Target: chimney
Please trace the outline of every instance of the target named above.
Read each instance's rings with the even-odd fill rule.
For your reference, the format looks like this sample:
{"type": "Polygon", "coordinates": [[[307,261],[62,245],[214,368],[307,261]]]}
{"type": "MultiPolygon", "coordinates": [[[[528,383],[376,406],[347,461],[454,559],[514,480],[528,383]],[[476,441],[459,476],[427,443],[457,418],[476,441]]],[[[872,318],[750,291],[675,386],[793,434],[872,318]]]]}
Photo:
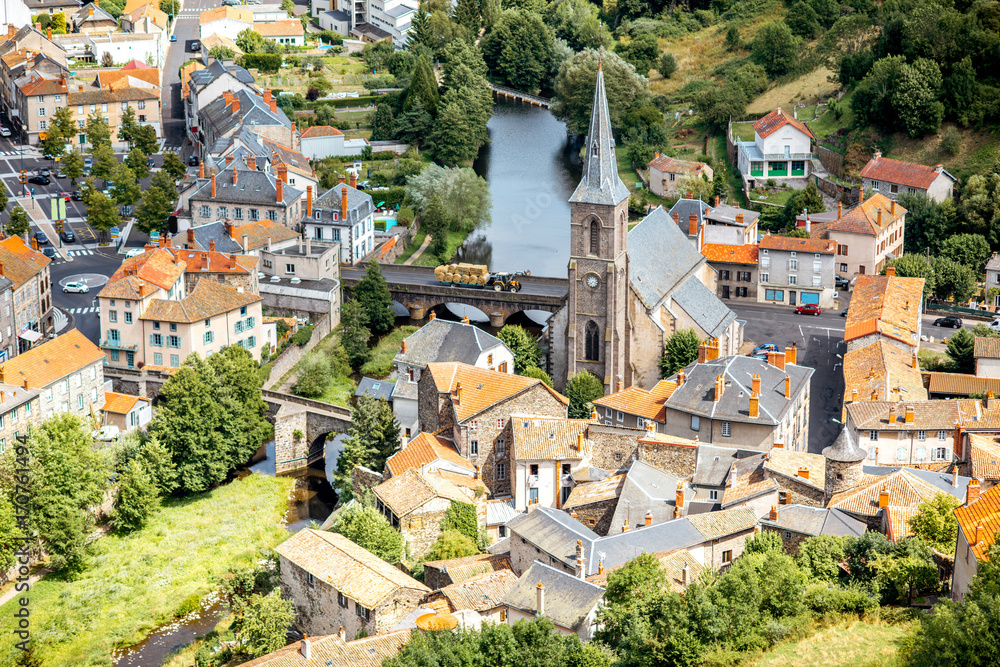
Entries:
{"type": "Polygon", "coordinates": [[[270,109],[272,114],[275,115],[277,114],[277,106],[276,101],[275,99],[271,99],[269,103],[270,109]]]}
{"type": "Polygon", "coordinates": [[[311,641],[307,638],[303,638],[301,641],[300,648],[301,654],[304,660],[308,661],[311,660],[311,641]]]}
{"type": "Polygon", "coordinates": [[[713,338],[709,340],[707,346],[708,360],[710,361],[714,360],[718,358],[720,354],[720,346],[718,338],[713,338]]]}
{"type": "Polygon", "coordinates": [[[47,36],[48,40],[52,41],[52,29],[50,25],[47,29],[47,36]]]}
{"type": "Polygon", "coordinates": [[[681,571],[681,581],[682,585],[686,587],[690,580],[690,568],[686,561],[681,571]]]}
{"type": "Polygon", "coordinates": [[[350,183],[350,187],[355,188],[356,188],[357,184],[357,172],[355,171],[351,171],[350,183]]]}
{"type": "Polygon", "coordinates": [[[23,383],[23,388],[26,390],[30,389],[29,388],[29,382],[28,378],[24,378],[23,383]]]}
{"type": "Polygon", "coordinates": [[[288,182],[287,166],[285,163],[281,162],[276,165],[277,177],[281,180],[287,184],[288,182]]]}
{"type": "Polygon", "coordinates": [[[467,316],[463,316],[462,321],[463,324],[470,324],[470,321],[468,316],[466,315],[467,316]]]}
{"type": "Polygon", "coordinates": [[[786,375],[784,379],[784,392],[786,400],[791,398],[790,385],[790,376],[786,375]]]}
{"type": "Polygon", "coordinates": [[[705,342],[700,342],[698,349],[698,363],[705,363],[707,360],[707,346],[705,342]]]}
{"type": "Polygon", "coordinates": [[[724,378],[722,374],[719,374],[715,382],[715,389],[713,399],[716,403],[721,399],[724,389],[724,378]]]}
{"type": "Polygon", "coordinates": [[[966,493],[966,500],[965,505],[970,506],[978,500],[980,496],[980,483],[978,479],[974,478],[968,482],[966,493]]]}
{"type": "Polygon", "coordinates": [[[804,479],[809,480],[809,471],[808,467],[800,467],[798,471],[798,476],[804,479]]]}
{"type": "Polygon", "coordinates": [[[655,433],[656,427],[656,422],[651,419],[646,422],[646,429],[647,433],[651,434],[655,433]]]}
{"type": "Polygon", "coordinates": [[[692,212],[689,216],[688,235],[691,236],[695,236],[697,233],[697,214],[692,212]]]}
{"type": "Polygon", "coordinates": [[[344,174],[340,174],[338,178],[338,183],[343,185],[346,181],[346,175],[344,174]]]}
{"type": "Polygon", "coordinates": [[[760,375],[755,373],[752,377],[752,393],[759,395],[761,392],[761,380],[760,375]]]}
{"type": "MultiPolygon", "coordinates": [[[[952,482],[952,486],[957,488],[958,484],[958,479],[959,475],[957,466],[953,467],[952,482]]],[[[0,398],[0,402],[2,402],[2,398],[0,398]]]]}
{"type": "Polygon", "coordinates": [[[401,354],[406,354],[407,350],[407,343],[405,338],[404,338],[401,343],[401,354]]]}
{"type": "Polygon", "coordinates": [[[863,184],[859,186],[859,203],[864,201],[864,188],[863,184]]]}
{"type": "Polygon", "coordinates": [[[686,199],[693,199],[693,195],[692,191],[688,190],[686,194],[686,199]]]}
{"type": "MultiPolygon", "coordinates": [[[[161,235],[159,238],[159,242],[158,244],[160,248],[166,247],[165,246],[165,235],[161,235]]],[[[213,194],[214,196],[214,191],[213,194]]]]}
{"type": "Polygon", "coordinates": [[[255,156],[251,154],[247,158],[247,165],[250,170],[255,170],[257,169],[255,156]]]}
{"type": "Polygon", "coordinates": [[[270,102],[272,98],[272,94],[270,89],[268,89],[264,91],[263,95],[263,99],[265,103],[270,104],[270,102]]]}
{"type": "Polygon", "coordinates": [[[579,431],[577,435],[576,450],[578,451],[582,451],[584,447],[584,435],[582,431],[579,431]]]}
{"type": "Polygon", "coordinates": [[[628,518],[626,517],[625,521],[622,527],[622,533],[627,533],[630,529],[630,527],[628,522],[628,518]]]}
{"type": "Polygon", "coordinates": [[[341,198],[341,216],[346,222],[348,211],[348,191],[346,187],[342,189],[341,198]]]}
{"type": "Polygon", "coordinates": [[[677,379],[676,383],[678,389],[684,384],[685,378],[685,374],[684,369],[680,369],[677,374],[677,379]]]}
{"type": "Polygon", "coordinates": [[[214,239],[210,239],[209,244],[209,251],[211,252],[215,252],[216,248],[216,243],[214,239]]]}
{"type": "Polygon", "coordinates": [[[891,200],[890,205],[890,215],[894,217],[895,217],[896,213],[895,208],[896,210],[896,202],[895,200],[891,200]]]}
{"type": "Polygon", "coordinates": [[[238,173],[236,168],[234,167],[232,171],[232,181],[234,186],[237,184],[238,180],[238,173]]]}
{"type": "Polygon", "coordinates": [[[943,170],[943,164],[938,163],[935,167],[935,173],[941,173],[943,170]]]}
{"type": "Polygon", "coordinates": [[[216,178],[214,170],[211,175],[211,195],[213,199],[215,198],[217,193],[216,178]]]}
{"type": "Polygon", "coordinates": [[[678,226],[680,225],[679,218],[679,213],[675,211],[672,215],[674,222],[678,224],[678,226]]]}
{"type": "Polygon", "coordinates": [[[919,367],[919,361],[918,356],[916,352],[915,351],[912,355],[911,364],[913,369],[918,369],[919,367]]]}
{"type": "Polygon", "coordinates": [[[878,506],[880,510],[888,506],[890,497],[887,487],[883,487],[879,494],[878,499],[878,506]]]}
{"type": "Polygon", "coordinates": [[[735,462],[733,463],[730,470],[727,480],[727,486],[731,488],[735,486],[738,480],[738,474],[735,462]]]}
{"type": "Polygon", "coordinates": [[[759,418],[759,395],[756,393],[752,393],[749,400],[749,418],[759,418]]]}
{"type": "Polygon", "coordinates": [[[228,167],[230,166],[233,160],[233,155],[228,153],[225,157],[225,166],[228,167]]]}
{"type": "MultiPolygon", "coordinates": [[[[232,91],[227,90],[223,92],[224,102],[225,106],[229,106],[232,102],[234,100],[232,91]]],[[[228,160],[231,156],[227,156],[228,160]]]]}
{"type": "MultiPolygon", "coordinates": [[[[94,10],[92,6],[88,8],[88,17],[92,17],[94,13],[94,10]]],[[[40,26],[40,22],[38,25],[40,26]]]]}
{"type": "Polygon", "coordinates": [[[717,195],[716,195],[714,200],[714,204],[716,208],[718,208],[720,204],[720,197],[717,195]]]}
{"type": "Polygon", "coordinates": [[[851,402],[857,402],[858,398],[858,392],[856,388],[854,388],[853,390],[852,388],[851,402]]]}
{"type": "Polygon", "coordinates": [[[618,375],[617,378],[616,387],[616,391],[619,392],[623,391],[623,381],[622,376],[618,375]]]}
{"type": "Polygon", "coordinates": [[[249,243],[249,238],[248,234],[243,234],[242,237],[242,246],[245,251],[248,247],[249,243]]]}
{"type": "Polygon", "coordinates": [[[784,370],[785,362],[785,354],[782,352],[768,352],[768,363],[773,366],[782,370],[784,370]]]}
{"type": "Polygon", "coordinates": [[[888,422],[890,425],[896,423],[896,407],[894,404],[889,406],[888,422]]]}
{"type": "Polygon", "coordinates": [[[234,98],[232,102],[231,109],[231,114],[235,116],[239,112],[240,108],[240,101],[234,98]]]}
{"type": "Polygon", "coordinates": [[[342,641],[346,641],[346,636],[345,631],[343,626],[341,625],[339,628],[338,634],[340,638],[342,641]]]}
{"type": "Polygon", "coordinates": [[[883,227],[882,214],[882,209],[880,206],[877,210],[877,223],[879,227],[883,227]]]}
{"type": "Polygon", "coordinates": [[[187,231],[187,241],[192,250],[194,248],[195,238],[195,233],[193,228],[189,228],[187,231]]]}
{"type": "Polygon", "coordinates": [[[305,255],[310,257],[311,253],[311,241],[312,241],[311,237],[306,236],[305,241],[305,255]]]}
{"type": "Polygon", "coordinates": [[[603,560],[599,560],[598,570],[598,574],[603,574],[604,570],[603,565],[603,560]]]}
{"type": "MultiPolygon", "coordinates": [[[[280,179],[276,179],[276,203],[283,203],[283,188],[284,182],[280,179]]],[[[234,172],[235,175],[235,169],[234,172]]]]}
{"type": "Polygon", "coordinates": [[[577,540],[576,547],[576,576],[581,579],[585,579],[584,558],[584,551],[581,539],[577,540]]]}
{"type": "Polygon", "coordinates": [[[652,515],[651,511],[647,511],[647,512],[644,517],[644,526],[650,526],[652,523],[652,515]]]}
{"type": "Polygon", "coordinates": [[[886,267],[886,276],[895,276],[896,271],[894,266],[895,265],[891,264],[890,265],[886,267]]]}
{"type": "Polygon", "coordinates": [[[743,213],[740,213],[736,214],[735,219],[736,224],[741,225],[744,223],[744,215],[743,213]]]}
{"type": "Polygon", "coordinates": [[[266,248],[268,253],[272,252],[272,237],[269,235],[267,238],[267,244],[266,248]]]}
{"type": "Polygon", "coordinates": [[[682,481],[679,481],[676,488],[675,497],[675,507],[678,511],[683,509],[685,500],[684,485],[682,481]]]}
{"type": "Polygon", "coordinates": [[[805,214],[805,231],[807,232],[811,232],[811,221],[809,217],[808,211],[806,209],[805,214]]]}
{"type": "Polygon", "coordinates": [[[5,268],[3,264],[1,262],[0,264],[0,277],[5,277],[5,268]]]}
{"type": "Polygon", "coordinates": [[[838,219],[842,217],[843,215],[843,205],[842,201],[838,201],[838,219]]]}
{"type": "Polygon", "coordinates": [[[544,604],[545,600],[544,593],[544,585],[540,582],[536,584],[536,600],[537,616],[544,616],[544,604]]]}
{"type": "Polygon", "coordinates": [[[770,507],[769,517],[768,517],[770,521],[778,521],[778,513],[777,506],[773,505],[770,507]]]}
{"type": "Polygon", "coordinates": [[[436,317],[436,312],[432,311],[431,312],[429,318],[430,321],[433,321],[436,317]]]}
{"type": "Polygon", "coordinates": [[[905,417],[905,423],[912,424],[914,420],[914,410],[911,404],[910,406],[906,406],[905,417]]]}
{"type": "MultiPolygon", "coordinates": [[[[224,223],[224,228],[227,235],[228,236],[232,237],[233,233],[233,227],[232,222],[226,220],[224,223]]],[[[213,193],[214,195],[214,190],[213,193]]]]}
{"type": "Polygon", "coordinates": [[[799,349],[795,346],[795,342],[790,345],[785,345],[785,363],[794,365],[799,359],[799,349]]]}
{"type": "Polygon", "coordinates": [[[873,155],[873,160],[878,160],[882,155],[880,150],[876,150],[873,155]]]}
{"type": "Polygon", "coordinates": [[[36,251],[38,250],[38,243],[37,238],[33,237],[32,236],[31,243],[32,249],[36,251]]]}
{"type": "Polygon", "coordinates": [[[461,382],[456,383],[455,398],[455,402],[457,405],[461,405],[462,393],[462,389],[461,382]]]}
{"type": "Polygon", "coordinates": [[[307,185],[306,190],[307,194],[306,201],[306,217],[312,217],[313,195],[313,188],[311,185],[307,185]]]}

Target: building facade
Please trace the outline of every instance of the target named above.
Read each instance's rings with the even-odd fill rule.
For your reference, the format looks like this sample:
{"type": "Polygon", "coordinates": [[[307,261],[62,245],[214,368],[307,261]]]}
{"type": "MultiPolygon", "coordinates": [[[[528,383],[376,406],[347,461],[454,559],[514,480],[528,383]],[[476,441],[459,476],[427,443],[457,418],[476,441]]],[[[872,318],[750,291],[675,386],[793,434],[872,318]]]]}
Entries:
{"type": "Polygon", "coordinates": [[[759,286],[757,293],[757,302],[794,306],[808,304],[818,305],[822,308],[834,308],[836,264],[835,259],[836,243],[826,239],[807,239],[778,236],[767,234],[759,242],[759,286]]]}

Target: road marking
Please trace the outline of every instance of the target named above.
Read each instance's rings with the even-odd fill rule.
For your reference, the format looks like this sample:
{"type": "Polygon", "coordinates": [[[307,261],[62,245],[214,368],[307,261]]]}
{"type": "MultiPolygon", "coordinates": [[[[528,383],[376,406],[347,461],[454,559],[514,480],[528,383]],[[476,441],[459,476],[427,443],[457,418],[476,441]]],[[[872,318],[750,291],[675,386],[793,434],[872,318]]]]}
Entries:
{"type": "Polygon", "coordinates": [[[69,257],[82,256],[88,255],[92,255],[95,253],[91,250],[78,250],[76,251],[69,251],[65,254],[69,257]]]}
{"type": "Polygon", "coordinates": [[[88,308],[77,308],[69,309],[68,313],[69,312],[72,314],[89,314],[96,313],[99,309],[99,307],[90,307],[88,308]]]}

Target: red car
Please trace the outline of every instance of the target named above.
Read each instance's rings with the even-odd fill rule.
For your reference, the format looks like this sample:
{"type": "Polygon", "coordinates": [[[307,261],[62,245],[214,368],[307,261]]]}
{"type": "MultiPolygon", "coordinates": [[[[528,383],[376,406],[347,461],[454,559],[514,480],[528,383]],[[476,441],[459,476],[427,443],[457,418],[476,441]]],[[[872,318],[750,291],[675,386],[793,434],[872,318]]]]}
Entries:
{"type": "Polygon", "coordinates": [[[802,314],[813,315],[817,316],[821,314],[821,310],[819,306],[815,304],[803,304],[795,309],[796,314],[802,314]]]}
{"type": "Polygon", "coordinates": [[[66,202],[70,202],[71,201],[71,197],[70,193],[66,192],[60,192],[59,195],[60,197],[64,198],[66,202]]]}

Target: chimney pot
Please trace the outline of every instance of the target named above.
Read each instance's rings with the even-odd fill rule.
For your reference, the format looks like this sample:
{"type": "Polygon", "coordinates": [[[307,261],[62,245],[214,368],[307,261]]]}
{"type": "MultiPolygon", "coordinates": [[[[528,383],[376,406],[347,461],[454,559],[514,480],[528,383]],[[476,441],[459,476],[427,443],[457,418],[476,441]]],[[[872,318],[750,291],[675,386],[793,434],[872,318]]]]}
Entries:
{"type": "Polygon", "coordinates": [[[713,399],[716,403],[721,399],[724,389],[724,378],[722,374],[719,374],[715,382],[715,389],[713,399]]]}
{"type": "Polygon", "coordinates": [[[809,479],[809,471],[808,467],[800,467],[798,471],[798,476],[804,479],[809,479]]]}
{"type": "Polygon", "coordinates": [[[676,383],[678,388],[682,386],[685,380],[685,374],[684,369],[679,369],[677,376],[677,383],[676,383]]]}
{"type": "Polygon", "coordinates": [[[460,381],[456,385],[456,389],[455,391],[456,395],[456,399],[455,401],[457,405],[461,405],[462,395],[462,386],[460,381]]]}
{"type": "Polygon", "coordinates": [[[311,185],[307,185],[306,190],[307,194],[306,201],[306,216],[311,218],[313,214],[312,212],[313,202],[313,188],[311,185]]]}
{"type": "Polygon", "coordinates": [[[881,510],[889,505],[890,495],[887,487],[883,487],[879,494],[878,501],[878,506],[881,510]]]}
{"type": "Polygon", "coordinates": [[[977,478],[973,478],[968,483],[966,491],[966,500],[965,505],[968,506],[973,504],[979,499],[981,490],[980,482],[977,478]]]}
{"type": "Polygon", "coordinates": [[[644,525],[649,527],[652,523],[652,515],[651,511],[647,511],[647,512],[644,517],[644,525]]]}
{"type": "Polygon", "coordinates": [[[907,406],[905,413],[905,423],[913,423],[914,419],[914,410],[912,406],[907,406]]]}
{"type": "Polygon", "coordinates": [[[544,588],[543,584],[539,582],[536,585],[536,600],[537,616],[544,616],[545,610],[544,601],[545,603],[544,588]]]}
{"type": "Polygon", "coordinates": [[[761,391],[761,379],[759,374],[755,373],[752,377],[752,393],[760,395],[761,391]]]}
{"type": "Polygon", "coordinates": [[[892,263],[886,267],[886,276],[895,276],[895,271],[896,273],[895,267],[892,263]]]}
{"type": "Polygon", "coordinates": [[[756,393],[752,393],[749,402],[749,418],[759,418],[759,395],[756,393]]]}
{"type": "Polygon", "coordinates": [[[769,516],[769,521],[778,521],[778,510],[776,505],[772,505],[770,509],[769,516]]]}
{"type": "Polygon", "coordinates": [[[843,215],[843,205],[842,201],[838,201],[838,219],[842,217],[843,215]]]}
{"type": "Polygon", "coordinates": [[[276,203],[283,203],[283,187],[284,183],[279,177],[276,181],[276,203]]]}
{"type": "Polygon", "coordinates": [[[790,400],[791,396],[790,376],[786,375],[784,379],[784,390],[785,398],[790,400]]]}
{"type": "Polygon", "coordinates": [[[346,636],[344,627],[341,625],[339,628],[338,634],[340,638],[342,641],[346,641],[346,636]]]}
{"type": "Polygon", "coordinates": [[[213,199],[216,197],[217,191],[216,176],[214,172],[213,172],[210,179],[211,185],[211,195],[213,199]]]}

